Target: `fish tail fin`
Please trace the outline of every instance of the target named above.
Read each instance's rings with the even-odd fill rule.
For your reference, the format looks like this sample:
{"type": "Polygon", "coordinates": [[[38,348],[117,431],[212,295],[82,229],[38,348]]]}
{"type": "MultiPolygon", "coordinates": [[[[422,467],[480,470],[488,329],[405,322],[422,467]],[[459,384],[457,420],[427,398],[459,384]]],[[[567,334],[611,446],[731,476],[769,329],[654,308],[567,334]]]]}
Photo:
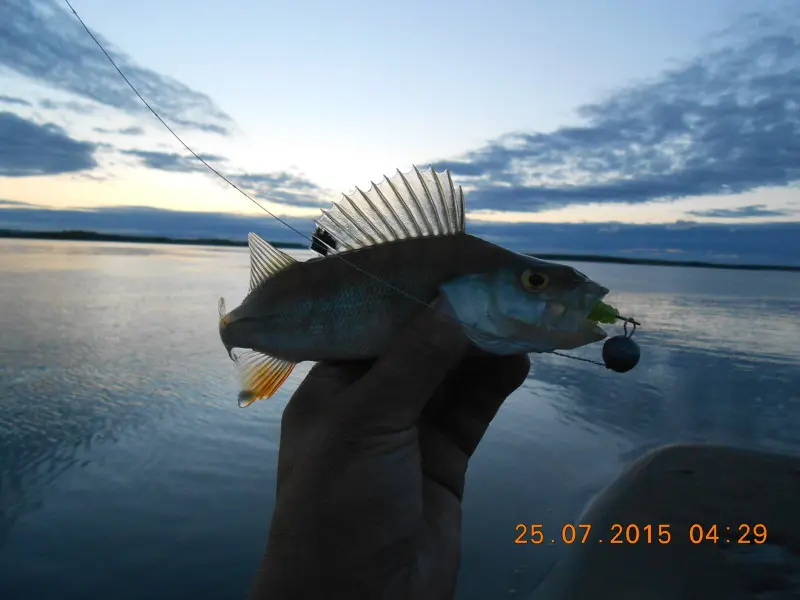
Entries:
{"type": "MultiPolygon", "coordinates": [[[[241,385],[238,401],[239,407],[247,407],[257,400],[270,398],[274,395],[290,375],[296,363],[255,350],[249,349],[240,354],[233,351],[241,349],[233,340],[222,336],[222,332],[235,318],[238,309],[227,315],[224,298],[220,298],[218,303],[221,336],[229,355],[236,367],[241,385]]],[[[256,234],[251,233],[247,236],[250,255],[250,289],[251,293],[268,279],[297,262],[292,257],[271,245],[256,234]]]]}
{"type": "Polygon", "coordinates": [[[270,398],[276,393],[292,372],[297,363],[271,356],[255,350],[250,350],[238,356],[233,356],[241,382],[241,390],[238,397],[238,405],[243,408],[248,406],[257,400],[270,398]]]}

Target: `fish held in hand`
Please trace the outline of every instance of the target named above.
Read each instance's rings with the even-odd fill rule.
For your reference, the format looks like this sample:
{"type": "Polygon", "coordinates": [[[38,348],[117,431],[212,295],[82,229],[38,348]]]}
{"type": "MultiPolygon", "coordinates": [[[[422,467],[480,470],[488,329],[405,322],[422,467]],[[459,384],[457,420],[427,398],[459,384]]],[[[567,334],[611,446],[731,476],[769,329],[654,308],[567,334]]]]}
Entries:
{"type": "Polygon", "coordinates": [[[220,300],[219,336],[238,369],[242,386],[238,402],[243,406],[275,394],[298,362],[371,359],[379,356],[406,324],[435,299],[441,296],[471,342],[483,351],[503,355],[572,349],[605,339],[606,333],[589,314],[609,290],[569,266],[522,255],[465,232],[463,190],[452,183],[449,173],[414,170],[407,174],[399,172],[364,191],[357,188],[323,213],[315,224],[337,243],[329,254],[300,263],[251,232],[249,239],[251,269],[250,292],[238,307],[226,313],[224,300],[220,300]]]}

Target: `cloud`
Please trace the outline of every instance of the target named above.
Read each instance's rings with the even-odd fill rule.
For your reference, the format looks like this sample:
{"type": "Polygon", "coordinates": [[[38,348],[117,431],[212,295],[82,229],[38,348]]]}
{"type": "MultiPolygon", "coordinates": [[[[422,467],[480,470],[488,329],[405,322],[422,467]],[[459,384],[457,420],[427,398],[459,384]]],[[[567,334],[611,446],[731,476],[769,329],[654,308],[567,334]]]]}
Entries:
{"type": "Polygon", "coordinates": [[[246,186],[255,186],[264,185],[272,187],[291,187],[295,189],[303,189],[314,190],[319,189],[317,185],[310,181],[296,175],[284,172],[276,172],[274,173],[246,174],[235,176],[237,183],[246,186]]]}
{"type": "Polygon", "coordinates": [[[699,217],[722,218],[730,219],[735,218],[769,217],[786,216],[793,214],[792,212],[787,210],[771,209],[762,203],[755,205],[751,205],[729,209],[722,208],[692,211],[688,211],[688,214],[699,217]]]}
{"type": "Polygon", "coordinates": [[[116,129],[111,129],[99,127],[93,128],[96,132],[104,134],[110,134],[130,136],[136,136],[144,134],[144,128],[136,126],[132,126],[128,127],[116,129]]]}
{"type": "Polygon", "coordinates": [[[0,176],[11,177],[23,177],[41,175],[53,175],[78,172],[92,169],[98,166],[93,154],[97,148],[96,144],[73,139],[61,128],[53,124],[38,124],[24,119],[10,112],[0,112],[0,176]]]}
{"type": "MultiPolygon", "coordinates": [[[[136,114],[143,114],[146,110],[141,103],[74,17],[56,0],[3,0],[0,4],[0,66],[12,72],[103,105],[136,114]]],[[[207,95],[197,91],[174,79],[138,65],[125,53],[115,47],[98,33],[93,32],[126,75],[142,94],[170,124],[220,134],[227,134],[233,121],[207,95]]]]}
{"type": "Polygon", "coordinates": [[[243,189],[254,193],[262,199],[298,206],[325,206],[330,204],[330,198],[328,193],[313,182],[301,176],[294,174],[280,171],[269,173],[252,173],[228,176],[231,181],[243,189]]]}
{"type": "Polygon", "coordinates": [[[77,114],[86,115],[94,113],[97,111],[97,107],[89,104],[72,101],[62,101],[60,102],[49,99],[43,99],[38,102],[39,107],[48,110],[64,111],[64,110],[73,112],[77,114]]]}
{"type": "Polygon", "coordinates": [[[773,17],[763,15],[750,17],[720,36],[718,45],[687,64],[663,73],[657,79],[625,88],[596,103],[580,108],[583,125],[560,128],[550,133],[516,132],[502,137],[455,160],[437,160],[435,166],[472,179],[471,208],[540,211],[575,204],[616,202],[633,203],[673,200],[681,197],[743,193],[763,186],[786,186],[800,179],[800,7],[790,5],[773,17]]]}
{"type": "Polygon", "coordinates": [[[10,200],[0,198],[0,206],[7,207],[37,207],[34,204],[26,202],[10,200]]]}
{"type": "MultiPolygon", "coordinates": [[[[122,154],[133,156],[139,159],[142,164],[149,168],[165,171],[186,173],[200,170],[206,168],[192,156],[155,151],[131,150],[123,150],[122,154]]],[[[210,154],[197,154],[204,160],[210,163],[225,161],[224,157],[210,154]]]]}
{"type": "Polygon", "coordinates": [[[0,95],[0,103],[11,104],[9,105],[27,106],[31,106],[30,102],[22,98],[15,97],[4,95],[0,95]]]}
{"type": "MultiPolygon", "coordinates": [[[[571,223],[492,223],[469,220],[468,232],[515,250],[539,253],[592,254],[611,256],[692,260],[761,264],[800,265],[800,222],[726,225],[727,224],[685,222],[677,224],[571,223]]],[[[256,216],[221,213],[176,211],[143,207],[113,207],[59,210],[36,207],[0,208],[0,228],[35,230],[83,229],[109,233],[151,235],[181,238],[212,238],[246,240],[248,232],[254,231],[273,241],[304,243],[308,241],[267,215],[256,216]]],[[[313,230],[312,218],[282,217],[294,227],[310,236],[313,230]]]]}
{"type": "MultiPolygon", "coordinates": [[[[297,206],[322,206],[328,204],[330,200],[327,193],[315,183],[299,175],[283,171],[268,173],[252,173],[238,174],[224,173],[227,179],[242,189],[264,200],[297,206]]],[[[143,165],[149,168],[172,172],[185,173],[201,171],[207,168],[190,155],[155,151],[133,150],[123,150],[123,154],[138,158],[143,165]]],[[[198,154],[208,163],[219,163],[215,167],[224,170],[226,159],[221,156],[210,154],[198,154]]]]}

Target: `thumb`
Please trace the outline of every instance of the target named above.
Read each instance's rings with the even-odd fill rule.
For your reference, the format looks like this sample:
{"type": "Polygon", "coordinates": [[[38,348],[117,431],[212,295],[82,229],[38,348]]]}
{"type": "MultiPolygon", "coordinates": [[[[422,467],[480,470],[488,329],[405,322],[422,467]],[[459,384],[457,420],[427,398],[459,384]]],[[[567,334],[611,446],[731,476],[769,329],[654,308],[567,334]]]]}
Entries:
{"type": "Polygon", "coordinates": [[[352,390],[365,404],[359,409],[368,413],[371,421],[377,418],[392,428],[406,428],[414,422],[435,391],[466,354],[470,344],[462,331],[460,322],[451,316],[449,305],[446,301],[437,300],[420,315],[394,340],[386,351],[352,390]]]}

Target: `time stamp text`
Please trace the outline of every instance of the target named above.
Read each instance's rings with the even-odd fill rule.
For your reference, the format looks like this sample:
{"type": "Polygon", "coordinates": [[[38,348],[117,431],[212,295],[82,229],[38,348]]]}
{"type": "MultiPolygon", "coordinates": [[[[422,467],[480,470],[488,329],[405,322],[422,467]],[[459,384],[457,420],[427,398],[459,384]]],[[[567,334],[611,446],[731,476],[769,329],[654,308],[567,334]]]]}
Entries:
{"type": "Polygon", "coordinates": [[[543,524],[526,524],[520,523],[515,526],[516,534],[514,544],[586,544],[591,543],[614,544],[641,544],[664,545],[672,543],[678,538],[697,544],[763,544],[767,542],[768,533],[766,525],[759,523],[750,524],[742,523],[728,525],[716,524],[694,524],[679,527],[668,524],[613,524],[607,528],[598,528],[588,524],[565,524],[558,532],[557,528],[546,529],[543,524]]]}

